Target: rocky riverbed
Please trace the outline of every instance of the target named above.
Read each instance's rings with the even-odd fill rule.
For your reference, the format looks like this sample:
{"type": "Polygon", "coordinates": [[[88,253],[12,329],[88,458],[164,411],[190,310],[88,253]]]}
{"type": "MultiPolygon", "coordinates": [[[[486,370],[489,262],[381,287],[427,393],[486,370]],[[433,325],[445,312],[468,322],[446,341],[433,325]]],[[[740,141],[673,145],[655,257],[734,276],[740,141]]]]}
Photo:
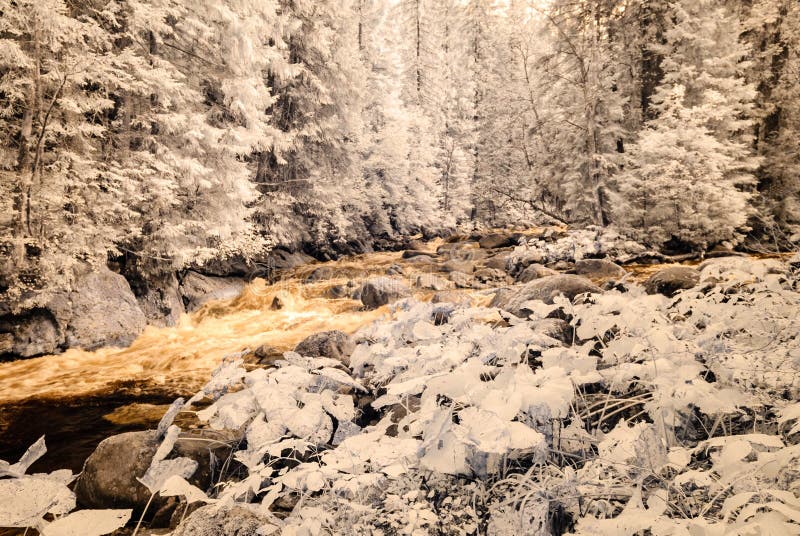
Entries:
{"type": "Polygon", "coordinates": [[[714,259],[671,265],[647,263],[663,258],[617,236],[554,228],[409,243],[405,250],[287,268],[275,282],[190,275],[181,282],[182,301],[194,311],[177,319],[177,327],[147,327],[129,347],[79,350],[0,365],[0,457],[13,463],[43,434],[50,452],[36,447],[15,466],[9,465],[0,484],[18,496],[53,493],[51,504],[20,499],[0,508],[0,523],[45,530],[82,512],[115,509],[120,533],[131,533],[140,518],[139,534],[396,534],[625,533],[631,508],[639,508],[647,530],[661,533],[738,524],[741,506],[779,501],[784,507],[761,507],[740,522],[791,524],[796,486],[800,367],[795,317],[800,308],[796,257],[752,258],[729,253],[714,259]],[[747,485],[725,483],[746,477],[774,495],[752,495],[747,485]],[[721,503],[733,496],[743,501],[732,514],[721,503]],[[767,475],[756,464],[759,460],[774,464],[767,475]],[[69,466],[77,477],[53,470],[69,466]],[[26,476],[42,470],[51,476],[26,476]]]}

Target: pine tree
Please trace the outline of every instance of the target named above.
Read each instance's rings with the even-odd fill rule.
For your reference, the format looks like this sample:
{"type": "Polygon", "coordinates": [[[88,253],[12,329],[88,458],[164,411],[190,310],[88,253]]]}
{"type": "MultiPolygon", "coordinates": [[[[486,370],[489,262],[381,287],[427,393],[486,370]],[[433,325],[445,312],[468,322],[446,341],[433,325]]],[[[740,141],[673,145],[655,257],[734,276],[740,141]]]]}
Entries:
{"type": "Polygon", "coordinates": [[[648,121],[637,142],[631,149],[626,172],[618,177],[617,183],[624,201],[618,205],[617,221],[622,225],[635,229],[637,238],[659,245],[674,239],[681,243],[701,246],[735,238],[747,219],[749,193],[742,188],[755,184],[753,173],[758,164],[748,144],[755,91],[740,75],[748,49],[738,40],[738,18],[720,2],[713,0],[676,2],[672,5],[671,22],[666,32],[666,45],[652,45],[663,58],[662,67],[664,76],[652,99],[656,118],[648,121]]]}

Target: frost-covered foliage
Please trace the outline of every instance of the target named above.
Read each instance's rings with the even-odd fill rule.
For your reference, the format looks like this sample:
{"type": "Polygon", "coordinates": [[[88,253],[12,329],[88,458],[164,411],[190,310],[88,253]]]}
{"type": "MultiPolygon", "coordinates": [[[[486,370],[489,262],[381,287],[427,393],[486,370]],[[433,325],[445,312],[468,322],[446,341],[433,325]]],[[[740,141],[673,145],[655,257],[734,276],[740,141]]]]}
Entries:
{"type": "Polygon", "coordinates": [[[332,358],[309,358],[290,351],[270,369],[246,370],[238,357],[224,362],[206,387],[185,405],[178,400],[159,427],[165,438],[143,482],[167,495],[180,495],[224,509],[243,505],[262,517],[264,533],[301,534],[701,534],[793,534],[799,531],[800,406],[793,402],[800,394],[800,350],[794,318],[800,306],[798,274],[780,261],[728,258],[705,262],[700,285],[670,298],[647,294],[633,283],[625,293],[617,290],[531,307],[529,318],[516,318],[496,309],[404,300],[395,304],[392,316],[362,329],[348,369],[332,358]],[[213,429],[239,430],[244,439],[234,458],[246,468],[246,477],[220,484],[210,496],[185,482],[191,471],[183,467],[160,468],[176,434],[173,415],[208,396],[214,401],[197,415],[213,429]],[[562,343],[537,329],[544,317],[565,317],[574,330],[573,344],[562,343]]]}

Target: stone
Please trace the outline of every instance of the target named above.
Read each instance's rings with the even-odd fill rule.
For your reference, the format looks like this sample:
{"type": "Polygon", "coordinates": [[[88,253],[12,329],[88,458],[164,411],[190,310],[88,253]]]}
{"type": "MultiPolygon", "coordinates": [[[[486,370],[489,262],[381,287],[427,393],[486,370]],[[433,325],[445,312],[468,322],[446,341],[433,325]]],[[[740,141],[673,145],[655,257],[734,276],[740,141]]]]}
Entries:
{"type": "Polygon", "coordinates": [[[67,347],[80,347],[89,350],[104,346],[128,346],[143,331],[147,324],[147,320],[138,303],[127,281],[122,275],[113,272],[105,268],[84,273],[78,277],[69,295],[70,309],[70,317],[64,330],[67,347]]]}
{"type": "Polygon", "coordinates": [[[574,270],[576,274],[595,279],[620,279],[628,273],[622,267],[611,261],[606,259],[584,259],[575,261],[574,270]]]}
{"type": "Polygon", "coordinates": [[[473,272],[475,268],[475,264],[473,262],[462,260],[451,259],[445,262],[442,266],[442,270],[445,272],[460,272],[469,274],[473,272]]]}
{"type": "Polygon", "coordinates": [[[416,286],[420,288],[438,291],[452,289],[454,285],[451,281],[449,281],[438,275],[429,273],[418,275],[416,282],[416,286]]]}
{"type": "Polygon", "coordinates": [[[180,288],[184,303],[188,312],[192,312],[198,309],[204,304],[213,300],[225,300],[232,299],[240,295],[243,290],[246,282],[240,278],[228,278],[208,276],[195,272],[190,271],[186,274],[181,282],[180,288]]]}
{"type": "Polygon", "coordinates": [[[471,299],[467,294],[453,290],[436,292],[431,299],[431,303],[436,304],[443,303],[466,304],[470,303],[471,299]]]}
{"type": "Polygon", "coordinates": [[[528,266],[517,275],[516,281],[520,283],[527,283],[537,279],[559,274],[556,271],[537,263],[535,263],[528,266]]]}
{"type": "Polygon", "coordinates": [[[473,277],[478,281],[485,284],[494,286],[505,285],[509,283],[510,279],[506,272],[502,270],[489,268],[483,268],[474,272],[473,277]]]}
{"type": "MultiPolygon", "coordinates": [[[[74,491],[79,505],[83,508],[107,509],[112,508],[132,508],[139,516],[150,498],[150,491],[137,480],[146,472],[159,445],[155,430],[122,433],[103,440],[85,462],[83,469],[76,482],[74,491]]],[[[186,457],[198,462],[198,468],[188,481],[205,492],[221,478],[218,471],[232,451],[228,445],[236,441],[232,433],[216,432],[205,430],[181,434],[168,458],[186,457]]],[[[149,509],[154,513],[165,503],[164,499],[155,498],[149,509]]]]}
{"type": "Polygon", "coordinates": [[[430,264],[434,262],[434,258],[426,254],[422,254],[406,259],[406,262],[410,264],[430,264]]]}
{"type": "Polygon", "coordinates": [[[570,300],[583,293],[602,293],[602,289],[586,278],[580,276],[568,274],[557,274],[532,281],[523,285],[511,288],[504,292],[497,292],[490,305],[507,311],[517,316],[523,316],[524,312],[523,303],[532,300],[540,300],[548,304],[554,303],[554,298],[559,295],[563,295],[570,300]]]}
{"type": "Polygon", "coordinates": [[[534,327],[535,332],[543,334],[566,344],[572,344],[574,329],[568,322],[560,318],[545,318],[537,321],[534,327]]]}
{"type": "Polygon", "coordinates": [[[402,258],[405,259],[410,259],[414,257],[421,256],[430,256],[430,253],[425,251],[415,250],[405,250],[402,254],[402,258]]]}
{"type": "Polygon", "coordinates": [[[267,266],[272,269],[284,270],[293,268],[313,262],[317,259],[303,253],[293,252],[283,249],[277,248],[270,251],[266,261],[267,266]]]}
{"type": "Polygon", "coordinates": [[[0,355],[6,355],[25,358],[56,353],[59,349],[63,341],[54,317],[47,309],[34,309],[19,315],[10,315],[0,319],[0,334],[4,343],[0,349],[0,355]]]}
{"type": "Polygon", "coordinates": [[[484,249],[492,249],[515,246],[519,235],[504,233],[493,233],[482,237],[479,241],[479,246],[484,249]]]}
{"type": "Polygon", "coordinates": [[[246,357],[246,361],[264,367],[272,366],[277,361],[283,358],[283,352],[277,348],[270,345],[266,344],[258,347],[253,351],[251,355],[246,357]]]}
{"type": "Polygon", "coordinates": [[[314,269],[304,280],[304,282],[309,283],[331,279],[333,278],[335,274],[333,269],[328,266],[322,266],[314,269]]]}
{"type": "Polygon", "coordinates": [[[406,272],[402,265],[396,263],[391,265],[386,269],[386,274],[389,275],[402,275],[406,272]]]}
{"type": "Polygon", "coordinates": [[[651,276],[645,281],[644,285],[647,293],[652,294],[658,293],[670,297],[674,296],[678,291],[692,288],[698,284],[700,280],[700,272],[693,268],[686,266],[673,266],[662,269],[651,276]]]}
{"type": "Polygon", "coordinates": [[[449,274],[450,280],[454,283],[457,288],[475,288],[477,283],[475,279],[470,275],[458,271],[454,271],[449,274]]]}
{"type": "Polygon", "coordinates": [[[484,262],[484,267],[507,271],[509,267],[509,262],[514,252],[506,251],[497,254],[491,257],[484,262]]]}
{"type": "Polygon", "coordinates": [[[339,330],[334,330],[316,333],[307,337],[298,344],[293,350],[302,356],[311,357],[326,357],[339,360],[346,364],[349,364],[349,358],[355,348],[355,344],[351,336],[339,330]]]}
{"type": "Polygon", "coordinates": [[[360,288],[359,291],[360,300],[367,309],[374,309],[386,304],[411,295],[409,288],[403,281],[396,279],[385,277],[378,277],[367,280],[360,288]]]}
{"type": "Polygon", "coordinates": [[[259,516],[249,509],[240,506],[226,507],[221,508],[217,505],[211,504],[197,509],[185,518],[176,528],[172,536],[255,536],[262,534],[258,529],[267,523],[266,519],[259,516]]]}
{"type": "Polygon", "coordinates": [[[148,324],[160,327],[168,327],[176,325],[181,316],[185,311],[178,280],[174,272],[156,279],[146,281],[146,287],[140,292],[136,292],[138,305],[144,314],[148,324]]]}

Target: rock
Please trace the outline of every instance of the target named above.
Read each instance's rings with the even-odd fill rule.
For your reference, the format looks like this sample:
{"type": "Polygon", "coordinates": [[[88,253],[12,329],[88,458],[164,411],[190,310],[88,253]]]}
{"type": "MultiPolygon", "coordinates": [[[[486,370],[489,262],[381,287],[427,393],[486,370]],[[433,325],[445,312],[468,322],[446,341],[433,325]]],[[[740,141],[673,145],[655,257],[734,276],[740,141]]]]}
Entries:
{"type": "Polygon", "coordinates": [[[444,255],[451,256],[459,254],[467,254],[467,252],[473,252],[480,247],[478,243],[473,241],[461,242],[447,243],[443,244],[437,248],[436,253],[439,255],[444,255]]]}
{"type": "Polygon", "coordinates": [[[270,305],[270,310],[276,311],[277,310],[282,310],[285,306],[285,304],[283,300],[278,296],[274,296],[274,297],[270,305]]]}
{"type": "Polygon", "coordinates": [[[414,257],[421,256],[430,256],[429,252],[417,250],[405,250],[402,255],[403,260],[404,259],[410,259],[414,257]]]}
{"type": "Polygon", "coordinates": [[[588,279],[580,276],[567,274],[559,274],[535,280],[518,287],[513,287],[506,292],[498,292],[493,299],[490,306],[506,310],[517,316],[522,316],[524,302],[532,300],[540,300],[552,305],[554,297],[561,294],[571,300],[580,293],[602,293],[602,290],[588,279]]]}
{"type": "Polygon", "coordinates": [[[482,237],[479,241],[479,246],[484,249],[493,249],[512,246],[516,245],[516,240],[518,239],[519,235],[503,233],[494,233],[482,237]]]}
{"type": "Polygon", "coordinates": [[[555,270],[545,267],[540,264],[535,263],[530,265],[517,275],[516,281],[520,283],[527,283],[534,280],[549,276],[555,275],[559,274],[555,270]]]}
{"type": "Polygon", "coordinates": [[[339,330],[333,330],[313,334],[301,341],[293,350],[302,356],[311,357],[327,357],[339,360],[346,364],[349,364],[349,358],[355,348],[355,344],[351,336],[339,330]]]}
{"type": "Polygon", "coordinates": [[[469,274],[473,272],[475,268],[475,264],[473,262],[462,260],[451,259],[445,262],[442,266],[442,270],[446,272],[460,272],[469,274]]]}
{"type": "Polygon", "coordinates": [[[471,300],[469,296],[461,292],[450,290],[435,293],[430,302],[436,304],[441,303],[468,304],[471,300]]]}
{"type": "Polygon", "coordinates": [[[266,367],[271,366],[278,360],[283,359],[283,352],[277,348],[270,345],[266,344],[258,347],[250,355],[245,358],[247,362],[266,367]]]}
{"type": "Polygon", "coordinates": [[[475,279],[470,275],[458,271],[454,271],[449,274],[450,280],[454,283],[457,288],[475,288],[477,283],[475,279]]]}
{"type": "Polygon", "coordinates": [[[63,341],[54,317],[47,309],[34,309],[20,315],[10,315],[0,319],[0,332],[2,332],[3,345],[0,349],[0,355],[10,354],[14,356],[26,358],[40,355],[56,353],[63,341]]]}
{"type": "Polygon", "coordinates": [[[406,250],[422,251],[427,247],[425,242],[421,240],[417,239],[409,239],[403,243],[403,249],[406,250]]]}
{"type": "Polygon", "coordinates": [[[303,253],[291,252],[284,249],[276,248],[271,251],[267,258],[266,263],[271,269],[275,269],[282,270],[289,269],[313,262],[317,259],[303,253]]]}
{"type": "Polygon", "coordinates": [[[669,297],[674,296],[678,291],[692,288],[697,285],[700,280],[700,272],[693,268],[685,266],[671,266],[663,269],[657,272],[645,281],[644,285],[647,293],[652,294],[659,293],[669,297]]]}
{"type": "Polygon", "coordinates": [[[66,346],[71,347],[80,347],[86,349],[94,349],[105,345],[128,346],[146,327],[147,321],[126,279],[121,275],[104,268],[85,273],[77,278],[72,291],[69,295],[70,307],[70,318],[65,328],[66,346]]]}
{"type": "Polygon", "coordinates": [[[509,262],[514,252],[507,251],[496,254],[484,262],[484,266],[488,268],[498,269],[500,270],[507,271],[509,267],[509,262]]]}
{"type": "Polygon", "coordinates": [[[434,260],[431,256],[426,254],[421,254],[423,255],[418,255],[410,258],[406,260],[407,263],[412,264],[429,264],[434,262],[434,260]]]}
{"type": "Polygon", "coordinates": [[[516,274],[533,264],[542,264],[545,260],[545,254],[541,251],[535,248],[527,247],[529,248],[517,248],[521,250],[513,252],[509,261],[509,266],[511,274],[516,274]]]}
{"type": "Polygon", "coordinates": [[[410,295],[410,291],[406,284],[400,280],[386,277],[371,278],[361,286],[359,290],[360,299],[367,309],[374,309],[410,295]]]}
{"type": "Polygon", "coordinates": [[[185,311],[180,291],[178,280],[174,272],[157,279],[145,281],[145,287],[136,292],[138,305],[146,317],[148,324],[160,327],[167,327],[176,325],[181,316],[185,311]]]}
{"type": "Polygon", "coordinates": [[[348,281],[347,284],[335,285],[329,288],[326,292],[326,296],[330,298],[337,299],[350,298],[355,290],[357,289],[357,284],[353,281],[348,281]]]}
{"type": "MultiPolygon", "coordinates": [[[[151,496],[149,490],[136,479],[144,475],[159,445],[155,430],[120,433],[103,440],[86,461],[74,488],[79,506],[86,508],[133,508],[136,515],[140,515],[151,496]]],[[[168,458],[187,457],[198,462],[198,468],[188,480],[202,490],[207,490],[219,480],[218,468],[228,457],[231,450],[228,444],[236,440],[232,435],[208,430],[182,433],[168,458]]],[[[155,512],[164,504],[164,499],[156,498],[148,511],[155,512]]]]}
{"type": "Polygon", "coordinates": [[[304,282],[309,283],[326,280],[334,278],[335,273],[332,267],[326,266],[322,266],[314,269],[304,280],[304,282]]]}
{"type": "Polygon", "coordinates": [[[186,517],[177,527],[172,536],[256,536],[262,533],[257,530],[267,523],[265,519],[255,514],[252,510],[239,506],[235,506],[231,508],[222,507],[212,504],[199,508],[186,517]]]}
{"type": "Polygon", "coordinates": [[[497,286],[501,285],[505,285],[509,283],[510,279],[504,270],[490,268],[484,268],[476,271],[473,276],[476,280],[487,285],[493,285],[497,286]]]}
{"type": "Polygon", "coordinates": [[[244,288],[245,284],[244,280],[240,278],[227,278],[207,276],[191,271],[186,274],[181,282],[180,288],[184,303],[188,312],[192,312],[198,309],[207,302],[213,300],[223,300],[235,298],[240,294],[244,288]]]}
{"type": "Polygon", "coordinates": [[[545,318],[536,322],[534,329],[535,332],[540,333],[567,344],[572,344],[574,329],[569,323],[562,319],[558,318],[545,318]]]}
{"type": "Polygon", "coordinates": [[[387,268],[386,273],[388,275],[402,275],[406,272],[405,271],[402,265],[396,263],[391,265],[387,268]]]}
{"type": "Polygon", "coordinates": [[[416,282],[416,286],[425,289],[440,291],[447,290],[453,288],[453,283],[437,275],[429,273],[418,275],[416,282]]]}
{"type": "Polygon", "coordinates": [[[611,261],[606,259],[584,259],[575,261],[574,269],[576,274],[595,279],[620,279],[628,273],[622,267],[611,261]]]}

